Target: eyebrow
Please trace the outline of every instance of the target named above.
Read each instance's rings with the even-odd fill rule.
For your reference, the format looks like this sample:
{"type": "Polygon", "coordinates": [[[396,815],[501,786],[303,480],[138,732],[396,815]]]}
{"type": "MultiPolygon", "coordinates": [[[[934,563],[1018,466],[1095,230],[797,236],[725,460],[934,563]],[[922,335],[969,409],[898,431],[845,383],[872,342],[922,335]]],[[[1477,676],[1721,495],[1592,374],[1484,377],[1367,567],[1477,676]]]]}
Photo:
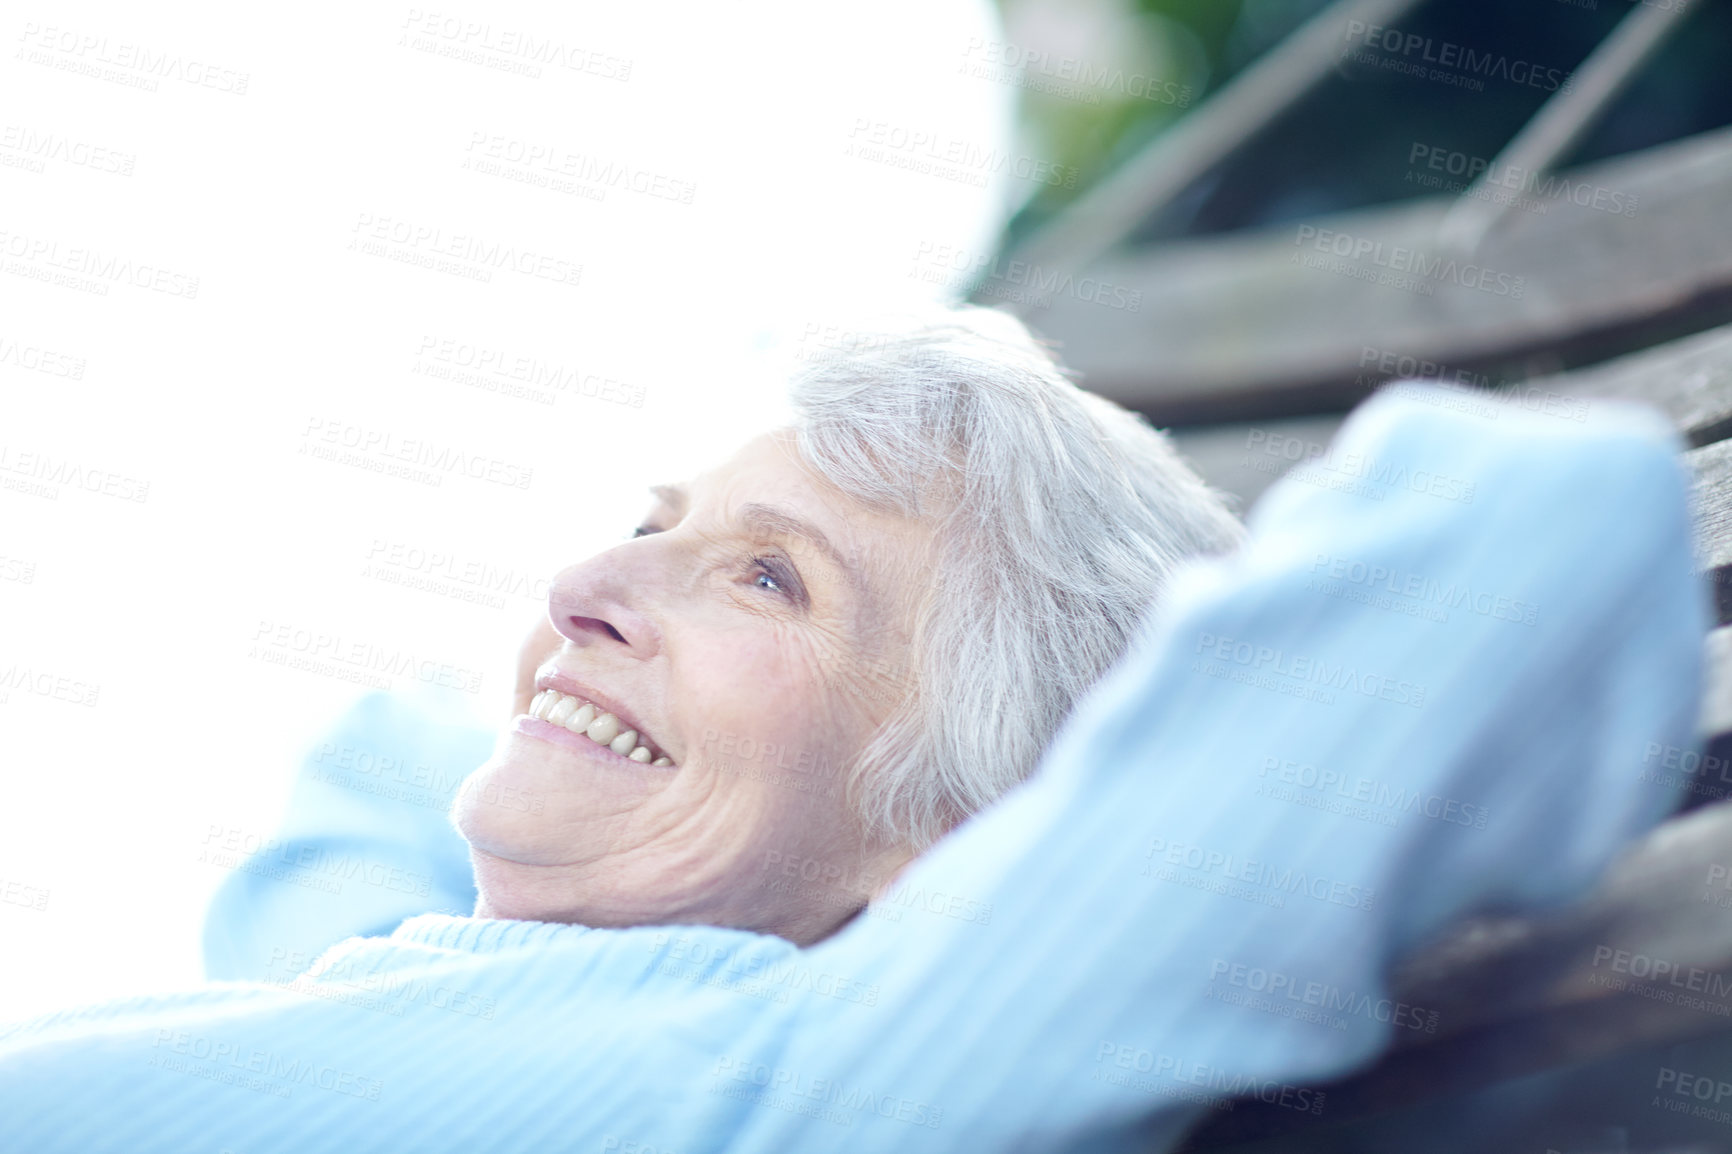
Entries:
{"type": "MultiPolygon", "coordinates": [[[[848,563],[823,531],[806,520],[775,506],[753,502],[741,506],[737,512],[738,521],[751,529],[764,534],[793,538],[805,541],[828,558],[858,593],[864,589],[860,576],[848,563]]],[[[684,485],[650,485],[650,493],[683,516],[689,508],[689,493],[684,485]]]]}
{"type": "Polygon", "coordinates": [[[816,526],[782,509],[759,503],[748,503],[740,507],[737,515],[740,521],[758,532],[804,540],[826,556],[852,583],[857,584],[857,575],[824,533],[816,526]]]}

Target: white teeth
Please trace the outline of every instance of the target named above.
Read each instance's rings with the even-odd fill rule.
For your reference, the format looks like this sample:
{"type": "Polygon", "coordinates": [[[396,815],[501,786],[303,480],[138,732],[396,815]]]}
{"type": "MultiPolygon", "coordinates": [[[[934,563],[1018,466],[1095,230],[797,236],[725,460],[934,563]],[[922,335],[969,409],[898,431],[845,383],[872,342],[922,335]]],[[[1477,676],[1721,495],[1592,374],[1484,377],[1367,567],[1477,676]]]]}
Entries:
{"type": "Polygon", "coordinates": [[[582,699],[550,689],[537,693],[528,707],[529,715],[586,736],[598,744],[605,745],[613,752],[640,764],[652,764],[658,767],[671,767],[674,763],[666,756],[656,757],[649,745],[642,743],[637,730],[623,727],[623,723],[615,716],[582,699]]]}
{"type": "Polygon", "coordinates": [[[568,730],[575,733],[584,733],[599,713],[593,704],[585,702],[570,715],[563,723],[568,730]]]}
{"type": "Polygon", "coordinates": [[[587,735],[599,744],[609,744],[620,731],[620,724],[617,718],[611,713],[603,713],[592,722],[586,731],[587,735]]]}

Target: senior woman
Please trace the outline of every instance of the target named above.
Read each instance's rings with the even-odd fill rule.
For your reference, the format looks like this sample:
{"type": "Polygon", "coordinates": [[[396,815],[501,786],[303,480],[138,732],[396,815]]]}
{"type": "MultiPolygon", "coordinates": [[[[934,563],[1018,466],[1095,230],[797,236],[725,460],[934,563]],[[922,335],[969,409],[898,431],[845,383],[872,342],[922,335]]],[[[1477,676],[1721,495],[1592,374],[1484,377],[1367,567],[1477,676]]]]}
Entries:
{"type": "Polygon", "coordinates": [[[1295,1084],[1339,1074],[1427,1016],[1385,996],[1389,963],[1465,910],[1550,904],[1575,894],[1676,799],[1636,776],[1646,743],[1689,745],[1706,596],[1691,572],[1684,488],[1671,432],[1648,410],[1609,404],[1579,428],[1511,410],[1494,423],[1426,404],[1425,389],[1372,400],[1348,421],[1331,461],[1278,484],[1258,506],[1247,544],[1225,509],[1141,422],[1071,386],[1013,320],[969,309],[870,339],[794,382],[795,422],[752,441],[725,465],[662,491],[638,537],[562,573],[520,666],[515,717],[453,811],[473,861],[474,907],[340,942],[291,984],[235,982],[39,1019],[0,1034],[0,1110],[22,1149],[706,1150],[1160,1148],[1221,1093],[1303,1098],[1295,1084]],[[1464,611],[1443,624],[1321,578],[1339,566],[1463,583],[1538,607],[1531,624],[1464,611]],[[1342,780],[1475,807],[1470,827],[1401,808],[1376,820],[1275,787],[1321,769],[1342,780]],[[897,888],[948,895],[876,915],[897,888]],[[1460,480],[1449,501],[1417,476],[1460,480]]]}
{"type": "Polygon", "coordinates": [[[366,805],[354,760],[428,762],[445,781],[470,772],[492,741],[376,700],[323,744],[268,870],[235,872],[218,900],[205,942],[212,977],[275,978],[350,934],[389,933],[407,916],[439,908],[484,916],[608,926],[699,923],[755,930],[810,945],[850,918],[917,853],[1028,775],[1070,707],[1117,657],[1181,560],[1235,548],[1244,529],[1147,423],[1070,383],[1015,319],[990,309],[959,309],[892,317],[831,337],[833,355],[804,363],[788,388],[792,423],[757,436],[710,473],[659,488],[632,540],[557,573],[548,611],[523,643],[510,724],[455,804],[457,839],[431,806],[366,805]],[[374,887],[345,905],[300,882],[302,850],[324,862],[389,863],[430,889],[374,887]]]}

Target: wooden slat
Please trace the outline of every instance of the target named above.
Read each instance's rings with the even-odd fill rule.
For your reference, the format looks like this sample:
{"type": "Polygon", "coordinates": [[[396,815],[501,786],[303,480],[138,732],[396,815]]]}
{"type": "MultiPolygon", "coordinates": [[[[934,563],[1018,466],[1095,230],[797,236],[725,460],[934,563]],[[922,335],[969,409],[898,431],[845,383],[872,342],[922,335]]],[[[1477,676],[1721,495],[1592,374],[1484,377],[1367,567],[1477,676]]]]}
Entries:
{"type": "MultiPolygon", "coordinates": [[[[1657,405],[1673,420],[1683,437],[1704,446],[1685,454],[1686,465],[1693,472],[1699,567],[1711,577],[1716,600],[1717,625],[1732,624],[1732,439],[1721,439],[1732,431],[1732,325],[1612,361],[1589,371],[1533,379],[1521,387],[1542,397],[1554,392],[1585,399],[1641,400],[1657,405]]],[[[1240,497],[1247,506],[1277,477],[1256,471],[1244,447],[1247,430],[1275,430],[1320,444],[1329,441],[1342,417],[1315,417],[1172,431],[1174,444],[1208,482],[1240,497]]]]}
{"type": "MultiPolygon", "coordinates": [[[[1043,270],[1004,269],[975,295],[986,304],[1040,295],[1040,303],[1014,305],[1036,331],[1054,341],[1088,387],[1147,414],[1159,425],[1321,412],[1347,407],[1365,395],[1380,379],[1366,367],[1367,350],[1383,350],[1505,380],[1531,376],[1535,367],[1587,363],[1732,319],[1732,130],[1720,130],[1563,174],[1576,186],[1603,190],[1600,210],[1557,197],[1543,213],[1511,211],[1472,260],[1506,278],[1524,278],[1521,299],[1428,277],[1429,296],[1297,264],[1313,251],[1296,224],[1173,243],[1104,260],[1089,270],[1093,282],[1042,290],[1043,270]],[[1621,205],[1636,197],[1634,216],[1604,211],[1614,193],[1621,205]]],[[[1428,198],[1305,222],[1374,245],[1390,260],[1397,247],[1445,257],[1434,237],[1450,198],[1428,198]]],[[[1376,274],[1375,258],[1363,257],[1356,267],[1376,274]]]]}
{"type": "MultiPolygon", "coordinates": [[[[1573,372],[1533,378],[1517,386],[1536,408],[1555,393],[1589,402],[1602,399],[1637,400],[1653,404],[1663,410],[1690,444],[1701,447],[1732,435],[1732,325],[1727,325],[1573,372]]],[[[1209,483],[1241,498],[1247,505],[1277,478],[1251,467],[1258,463],[1244,452],[1246,435],[1250,430],[1276,431],[1308,441],[1327,443],[1345,416],[1338,414],[1236,424],[1172,429],[1173,443],[1209,483]]],[[[1732,516],[1732,496],[1719,503],[1720,517],[1732,516]]]]}
{"type": "Polygon", "coordinates": [[[1687,453],[1685,459],[1694,476],[1694,511],[1697,534],[1698,566],[1711,577],[1716,606],[1717,624],[1732,623],[1732,440],[1724,440],[1687,453]]]}
{"type": "Polygon", "coordinates": [[[1701,563],[1704,569],[1717,569],[1732,563],[1732,440],[1715,443],[1685,454],[1685,458],[1695,478],[1694,494],[1701,563]]]}
{"type": "Polygon", "coordinates": [[[1722,627],[1712,631],[1705,643],[1705,690],[1701,721],[1702,732],[1716,736],[1732,734],[1732,627],[1722,627]]]}
{"type": "Polygon", "coordinates": [[[1479,1088],[1510,1077],[1654,1045],[1732,1032],[1732,935],[1732,910],[1702,899],[1732,892],[1709,883],[1711,866],[1732,864],[1732,803],[1719,803],[1662,824],[1623,856],[1588,899],[1550,916],[1528,919],[1483,919],[1465,924],[1397,969],[1391,983],[1396,997],[1438,1011],[1439,1031],[1435,1036],[1407,1034],[1370,1070],[1328,1085],[1326,1115],[1314,1117],[1252,1100],[1241,1100],[1232,1112],[1217,1114],[1189,1138],[1185,1150],[1215,1150],[1292,1131],[1336,1126],[1424,1100],[1479,1088]],[[1666,961],[1710,1008],[1690,1005],[1669,977],[1640,979],[1627,971],[1651,967],[1618,962],[1618,951],[1666,961]]]}
{"type": "Polygon", "coordinates": [[[1609,398],[1646,400],[1663,409],[1693,446],[1700,447],[1726,438],[1732,431],[1732,324],[1668,343],[1575,372],[1532,380],[1522,387],[1559,392],[1586,399],[1609,398]]]}
{"type": "Polygon", "coordinates": [[[1233,1111],[1218,1113],[1178,1147],[1181,1152],[1223,1151],[1304,1131],[1314,1144],[1302,1149],[1331,1149],[1316,1132],[1331,1131],[1435,1099],[1470,1093],[1506,1080],[1562,1066],[1584,1064],[1651,1047],[1683,1043],[1732,1032],[1732,1025],[1697,1012],[1630,993],[1619,993],[1593,1002],[1520,1017],[1422,1049],[1395,1051],[1364,1075],[1319,1087],[1328,1103],[1324,1114],[1314,1117],[1252,1099],[1236,1101],[1233,1111]]]}
{"type": "MultiPolygon", "coordinates": [[[[1712,631],[1705,642],[1705,681],[1699,731],[1708,736],[1701,760],[1694,769],[1684,808],[1690,808],[1732,798],[1732,627],[1724,626],[1712,631]]],[[[1728,865],[1732,865],[1732,847],[1728,847],[1728,865]]]]}

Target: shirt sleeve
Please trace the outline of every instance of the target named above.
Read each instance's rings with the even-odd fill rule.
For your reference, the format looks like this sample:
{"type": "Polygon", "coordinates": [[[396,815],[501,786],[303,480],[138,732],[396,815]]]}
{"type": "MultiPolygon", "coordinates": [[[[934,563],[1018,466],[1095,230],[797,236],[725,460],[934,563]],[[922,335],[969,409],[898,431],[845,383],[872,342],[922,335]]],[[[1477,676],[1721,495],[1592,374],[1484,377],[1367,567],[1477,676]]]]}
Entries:
{"type": "MultiPolygon", "coordinates": [[[[471,913],[477,900],[468,848],[447,817],[458,786],[487,757],[493,739],[484,730],[448,723],[403,698],[375,692],[361,699],[304,758],[279,832],[263,844],[233,843],[234,831],[215,830],[204,852],[235,866],[208,906],[203,935],[206,977],[217,980],[286,981],[307,968],[323,949],[352,936],[388,934],[407,917],[430,912],[471,913]]],[[[513,804],[532,805],[535,799],[517,798],[513,804]]]]}
{"type": "MultiPolygon", "coordinates": [[[[1501,406],[1492,418],[1443,411],[1441,392],[1420,388],[1372,399],[1352,415],[1329,453],[1294,470],[1253,510],[1250,546],[1233,559],[1191,571],[1130,653],[1072,714],[1033,781],[920,859],[870,913],[808,954],[821,970],[868,976],[881,992],[867,1018],[815,1000],[719,1059],[717,1073],[765,1096],[816,1083],[898,1104],[861,1120],[862,1148],[941,1149],[960,1134],[979,1149],[1052,1148],[1143,1127],[1140,1149],[1158,1148],[1223,1096],[1247,1092],[1316,1112],[1326,1104],[1303,1088],[1369,1061],[1397,1031],[1436,1031],[1436,1012],[1391,1001],[1384,981],[1392,962],[1464,912],[1545,908],[1582,893],[1623,845],[1674,808],[1675,792],[1642,773],[1654,749],[1692,745],[1709,600],[1692,567],[1682,444],[1652,410],[1602,404],[1581,424],[1501,406]]],[[[734,1149],[793,1149],[821,1140],[825,1123],[773,1104],[749,1112],[734,1149]]]]}

